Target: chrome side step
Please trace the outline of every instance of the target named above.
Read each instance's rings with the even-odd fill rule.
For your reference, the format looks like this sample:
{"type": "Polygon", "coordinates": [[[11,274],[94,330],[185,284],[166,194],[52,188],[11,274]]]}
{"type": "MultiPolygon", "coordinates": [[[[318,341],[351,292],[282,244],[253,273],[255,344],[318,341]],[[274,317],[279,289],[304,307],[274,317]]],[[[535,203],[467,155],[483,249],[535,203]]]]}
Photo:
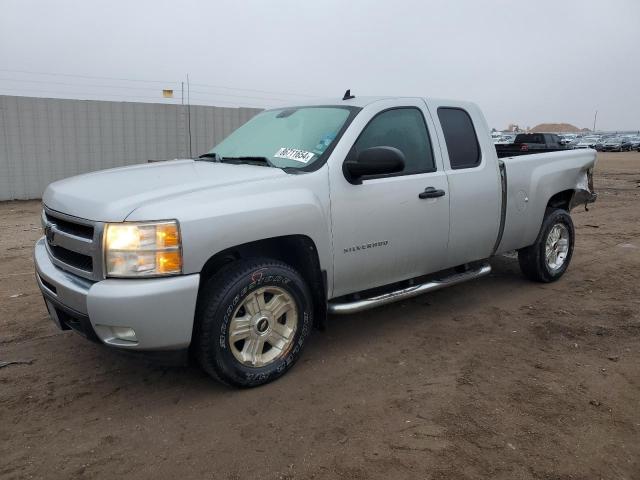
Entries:
{"type": "Polygon", "coordinates": [[[452,275],[442,279],[432,280],[425,283],[382,294],[374,297],[341,303],[329,302],[328,307],[329,314],[350,314],[359,312],[384,305],[394,302],[411,298],[427,292],[433,291],[487,275],[491,272],[491,267],[488,263],[482,265],[480,268],[466,272],[452,275]]]}

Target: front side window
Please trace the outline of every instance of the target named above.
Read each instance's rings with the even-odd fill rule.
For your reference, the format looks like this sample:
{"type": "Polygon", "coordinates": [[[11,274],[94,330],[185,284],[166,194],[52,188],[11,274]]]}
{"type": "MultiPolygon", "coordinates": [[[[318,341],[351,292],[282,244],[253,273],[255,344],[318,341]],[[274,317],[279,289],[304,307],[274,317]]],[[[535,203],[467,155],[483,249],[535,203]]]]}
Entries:
{"type": "Polygon", "coordinates": [[[459,108],[447,107],[438,108],[438,115],[444,135],[449,156],[450,164],[452,169],[460,169],[476,167],[480,164],[481,158],[480,148],[472,121],[469,115],[466,111],[459,108]]]}
{"type": "Polygon", "coordinates": [[[211,150],[209,154],[215,153],[222,161],[238,161],[264,158],[277,168],[292,168],[299,169],[311,166],[326,155],[334,145],[347,123],[358,109],[351,107],[330,106],[326,107],[308,107],[277,109],[262,112],[236,130],[211,150]]]}
{"type": "Polygon", "coordinates": [[[405,169],[398,174],[404,175],[434,171],[435,167],[431,145],[423,114],[416,108],[398,108],[385,111],[373,118],[363,131],[354,146],[355,154],[368,148],[382,146],[395,147],[405,155],[405,169]]]}

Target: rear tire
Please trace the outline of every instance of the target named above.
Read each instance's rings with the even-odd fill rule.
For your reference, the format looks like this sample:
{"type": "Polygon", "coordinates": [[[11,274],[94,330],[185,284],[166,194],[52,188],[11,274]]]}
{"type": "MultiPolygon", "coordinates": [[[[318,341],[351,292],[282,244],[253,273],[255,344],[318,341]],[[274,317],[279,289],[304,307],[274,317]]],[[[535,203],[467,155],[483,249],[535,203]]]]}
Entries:
{"type": "Polygon", "coordinates": [[[571,260],[574,246],[575,232],[573,222],[567,210],[548,208],[538,236],[534,244],[518,251],[518,259],[522,273],[531,280],[546,283],[556,281],[566,272],[571,260]]]}
{"type": "Polygon", "coordinates": [[[239,387],[252,387],[273,381],[284,374],[299,358],[313,325],[312,302],[308,287],[300,274],[284,262],[263,258],[238,260],[226,266],[204,285],[197,307],[194,340],[194,352],[202,368],[212,377],[226,384],[239,387]]]}

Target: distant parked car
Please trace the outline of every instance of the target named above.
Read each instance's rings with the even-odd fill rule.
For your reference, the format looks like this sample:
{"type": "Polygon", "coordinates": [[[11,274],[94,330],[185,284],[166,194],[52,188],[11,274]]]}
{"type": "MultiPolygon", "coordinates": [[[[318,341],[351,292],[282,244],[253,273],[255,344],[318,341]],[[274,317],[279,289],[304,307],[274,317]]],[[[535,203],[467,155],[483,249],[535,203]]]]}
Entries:
{"type": "Polygon", "coordinates": [[[576,141],[578,137],[577,134],[562,134],[560,135],[559,136],[560,140],[560,144],[564,146],[568,146],[576,141]]]}
{"type": "Polygon", "coordinates": [[[605,152],[609,151],[610,152],[621,152],[627,150],[629,150],[630,144],[624,142],[622,138],[618,137],[614,137],[606,140],[601,147],[601,151],[605,152]]]}
{"type": "Polygon", "coordinates": [[[628,137],[621,137],[622,146],[622,150],[620,151],[631,151],[633,148],[633,142],[632,138],[628,137]]]}
{"type": "Polygon", "coordinates": [[[595,146],[595,149],[598,151],[603,151],[603,145],[613,137],[607,136],[601,136],[597,142],[595,146]]]}
{"type": "Polygon", "coordinates": [[[598,137],[585,137],[581,139],[575,144],[571,147],[575,149],[580,149],[595,148],[598,141],[598,137]]]}
{"type": "Polygon", "coordinates": [[[628,139],[630,142],[631,143],[630,150],[638,150],[636,149],[640,148],[640,136],[637,136],[633,137],[629,137],[628,139]]]}
{"type": "Polygon", "coordinates": [[[499,139],[494,139],[494,142],[496,145],[501,144],[501,145],[513,143],[516,136],[515,134],[512,134],[508,135],[504,135],[498,138],[499,139]]]}

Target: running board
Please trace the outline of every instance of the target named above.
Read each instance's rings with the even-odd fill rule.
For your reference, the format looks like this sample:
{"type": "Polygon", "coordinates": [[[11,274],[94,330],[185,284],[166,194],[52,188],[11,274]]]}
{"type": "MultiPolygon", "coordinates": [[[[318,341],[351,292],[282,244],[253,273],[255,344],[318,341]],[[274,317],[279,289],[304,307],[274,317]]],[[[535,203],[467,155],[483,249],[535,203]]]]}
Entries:
{"type": "Polygon", "coordinates": [[[352,314],[398,301],[408,299],[426,293],[488,275],[491,271],[491,266],[487,263],[477,269],[462,273],[454,274],[443,279],[433,280],[420,284],[368,298],[347,302],[335,303],[329,302],[327,311],[331,314],[352,314]]]}

